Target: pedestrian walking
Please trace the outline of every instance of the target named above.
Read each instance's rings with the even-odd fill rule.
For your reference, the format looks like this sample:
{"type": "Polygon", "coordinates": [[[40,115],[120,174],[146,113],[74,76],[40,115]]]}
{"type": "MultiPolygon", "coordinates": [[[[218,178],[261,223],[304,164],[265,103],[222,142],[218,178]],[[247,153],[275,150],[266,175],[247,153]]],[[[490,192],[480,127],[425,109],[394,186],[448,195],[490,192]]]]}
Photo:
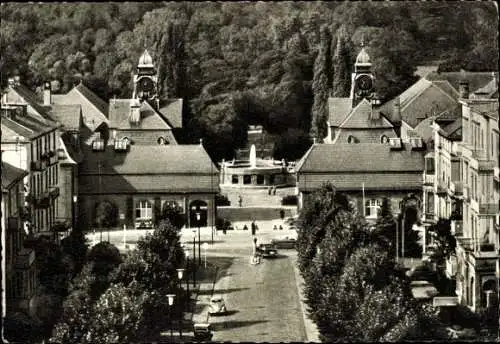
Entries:
{"type": "Polygon", "coordinates": [[[240,194],[238,199],[239,207],[242,207],[242,201],[243,203],[242,198],[240,194]]]}
{"type": "Polygon", "coordinates": [[[252,221],[251,226],[252,235],[255,235],[256,230],[256,226],[254,221],[252,221]]]}
{"type": "Polygon", "coordinates": [[[283,230],[283,228],[281,224],[279,227],[279,230],[283,230]]]}
{"type": "Polygon", "coordinates": [[[273,230],[277,230],[278,229],[276,225],[274,225],[273,228],[273,230]]]}
{"type": "Polygon", "coordinates": [[[268,187],[268,195],[271,195],[272,189],[272,187],[268,187]]]}
{"type": "Polygon", "coordinates": [[[243,228],[243,230],[248,230],[248,228],[246,224],[245,224],[243,228]]]}
{"type": "Polygon", "coordinates": [[[274,187],[273,190],[273,195],[276,195],[276,187],[274,187]]]}

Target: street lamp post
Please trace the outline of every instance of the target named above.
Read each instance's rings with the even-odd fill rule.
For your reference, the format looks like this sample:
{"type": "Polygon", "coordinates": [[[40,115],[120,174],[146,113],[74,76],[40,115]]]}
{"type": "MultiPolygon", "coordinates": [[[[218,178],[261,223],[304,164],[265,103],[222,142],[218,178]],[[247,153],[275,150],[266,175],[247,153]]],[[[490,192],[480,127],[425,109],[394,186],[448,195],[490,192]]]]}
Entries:
{"type": "MultiPolygon", "coordinates": [[[[180,288],[179,288],[182,293],[182,281],[185,269],[181,268],[175,270],[177,270],[177,271],[180,288]]],[[[182,339],[182,316],[181,319],[179,321],[179,334],[182,339]]],[[[187,309],[186,310],[187,312],[187,309]]]]}
{"type": "Polygon", "coordinates": [[[207,254],[208,244],[206,243],[203,244],[204,254],[204,267],[206,270],[207,266],[207,254]]]}
{"type": "Polygon", "coordinates": [[[76,217],[76,206],[78,198],[78,197],[79,196],[75,195],[73,197],[72,215],[72,230],[74,231],[76,228],[76,222],[77,224],[76,217]]]}
{"type": "Polygon", "coordinates": [[[173,336],[172,319],[171,308],[174,302],[175,294],[167,294],[169,309],[169,317],[170,327],[171,341],[173,340],[173,336]]]}
{"type": "Polygon", "coordinates": [[[193,258],[192,262],[193,280],[193,288],[197,287],[196,286],[196,269],[197,271],[196,262],[196,245],[195,247],[196,235],[195,230],[193,230],[193,258]]]}
{"type": "Polygon", "coordinates": [[[200,228],[200,222],[201,216],[200,212],[196,212],[196,215],[198,227],[198,266],[202,265],[201,264],[201,245],[200,228]]]}
{"type": "Polygon", "coordinates": [[[189,288],[189,251],[187,250],[185,250],[186,258],[186,282],[187,290],[186,305],[186,309],[189,310],[190,291],[189,288]]]}

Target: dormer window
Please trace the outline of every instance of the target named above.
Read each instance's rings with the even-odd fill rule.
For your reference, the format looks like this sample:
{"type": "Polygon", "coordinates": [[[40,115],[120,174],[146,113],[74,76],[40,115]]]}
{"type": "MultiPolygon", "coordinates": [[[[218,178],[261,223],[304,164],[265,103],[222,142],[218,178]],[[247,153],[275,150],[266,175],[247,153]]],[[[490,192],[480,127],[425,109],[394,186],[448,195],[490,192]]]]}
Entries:
{"type": "Polygon", "coordinates": [[[380,139],[381,144],[385,144],[389,143],[389,137],[385,135],[382,135],[380,139]]]}
{"type": "Polygon", "coordinates": [[[350,135],[347,140],[348,143],[350,144],[359,143],[359,140],[355,137],[351,135],[350,135]]]}
{"type": "Polygon", "coordinates": [[[414,138],[410,138],[410,143],[413,151],[414,150],[420,150],[424,148],[424,147],[423,143],[422,138],[418,137],[412,137],[414,138]]]}
{"type": "Polygon", "coordinates": [[[158,144],[161,145],[167,145],[171,143],[167,140],[167,139],[163,137],[159,137],[157,141],[158,144]]]}
{"type": "Polygon", "coordinates": [[[402,143],[400,138],[390,138],[389,141],[389,143],[391,150],[401,150],[403,148],[402,143]]]}
{"type": "Polygon", "coordinates": [[[93,141],[92,146],[93,151],[104,151],[104,140],[102,139],[97,139],[93,141]]]}
{"type": "Polygon", "coordinates": [[[126,151],[129,143],[127,138],[119,140],[115,140],[115,144],[114,145],[115,151],[126,151]]]}

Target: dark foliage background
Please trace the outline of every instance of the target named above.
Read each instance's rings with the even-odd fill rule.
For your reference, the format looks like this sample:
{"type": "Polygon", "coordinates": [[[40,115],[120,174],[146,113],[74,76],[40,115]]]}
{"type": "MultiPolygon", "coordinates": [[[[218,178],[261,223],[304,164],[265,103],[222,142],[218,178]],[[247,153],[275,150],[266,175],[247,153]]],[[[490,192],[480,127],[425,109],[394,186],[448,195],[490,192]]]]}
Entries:
{"type": "Polygon", "coordinates": [[[20,75],[24,83],[35,89],[50,79],[55,92],[66,92],[81,80],[105,100],[111,97],[130,97],[132,90],[132,77],[138,58],[146,46],[158,67],[161,96],[185,98],[186,134],[183,141],[196,144],[201,136],[213,160],[233,159],[234,150],[246,144],[246,124],[260,122],[269,133],[278,135],[300,131],[297,141],[281,140],[279,153],[292,160],[293,150],[282,146],[301,146],[303,151],[312,143],[301,138],[311,133],[318,137],[324,134],[325,101],[327,93],[344,97],[349,88],[349,75],[363,39],[372,60],[378,92],[385,99],[396,95],[415,81],[414,73],[416,65],[439,64],[442,71],[465,69],[473,71],[497,70],[498,64],[498,12],[493,2],[230,2],[84,3],[39,4],[1,3],[0,63],[1,83],[5,85],[9,76],[20,75]]]}

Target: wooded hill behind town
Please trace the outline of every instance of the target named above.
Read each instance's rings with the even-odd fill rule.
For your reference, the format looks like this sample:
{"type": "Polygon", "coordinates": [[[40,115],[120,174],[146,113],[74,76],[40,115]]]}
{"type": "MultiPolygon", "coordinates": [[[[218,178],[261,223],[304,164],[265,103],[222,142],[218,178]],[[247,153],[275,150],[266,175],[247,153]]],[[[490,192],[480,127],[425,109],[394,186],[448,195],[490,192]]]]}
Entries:
{"type": "Polygon", "coordinates": [[[372,60],[377,92],[385,101],[400,93],[416,80],[414,73],[417,65],[438,64],[441,71],[489,71],[498,69],[498,12],[494,2],[268,2],[128,3],[57,3],[38,4],[2,3],[1,10],[0,72],[2,85],[6,86],[8,77],[19,75],[23,83],[35,89],[49,79],[54,93],[64,93],[81,81],[105,100],[114,97],[130,97],[132,93],[132,76],[141,53],[146,47],[153,57],[158,70],[161,96],[184,98],[186,136],[182,140],[188,143],[202,138],[213,159],[232,158],[235,148],[245,145],[247,124],[263,124],[266,131],[276,138],[274,156],[292,159],[300,157],[310,144],[312,114],[325,110],[325,95],[346,96],[350,86],[350,73],[362,40],[372,60]]]}

